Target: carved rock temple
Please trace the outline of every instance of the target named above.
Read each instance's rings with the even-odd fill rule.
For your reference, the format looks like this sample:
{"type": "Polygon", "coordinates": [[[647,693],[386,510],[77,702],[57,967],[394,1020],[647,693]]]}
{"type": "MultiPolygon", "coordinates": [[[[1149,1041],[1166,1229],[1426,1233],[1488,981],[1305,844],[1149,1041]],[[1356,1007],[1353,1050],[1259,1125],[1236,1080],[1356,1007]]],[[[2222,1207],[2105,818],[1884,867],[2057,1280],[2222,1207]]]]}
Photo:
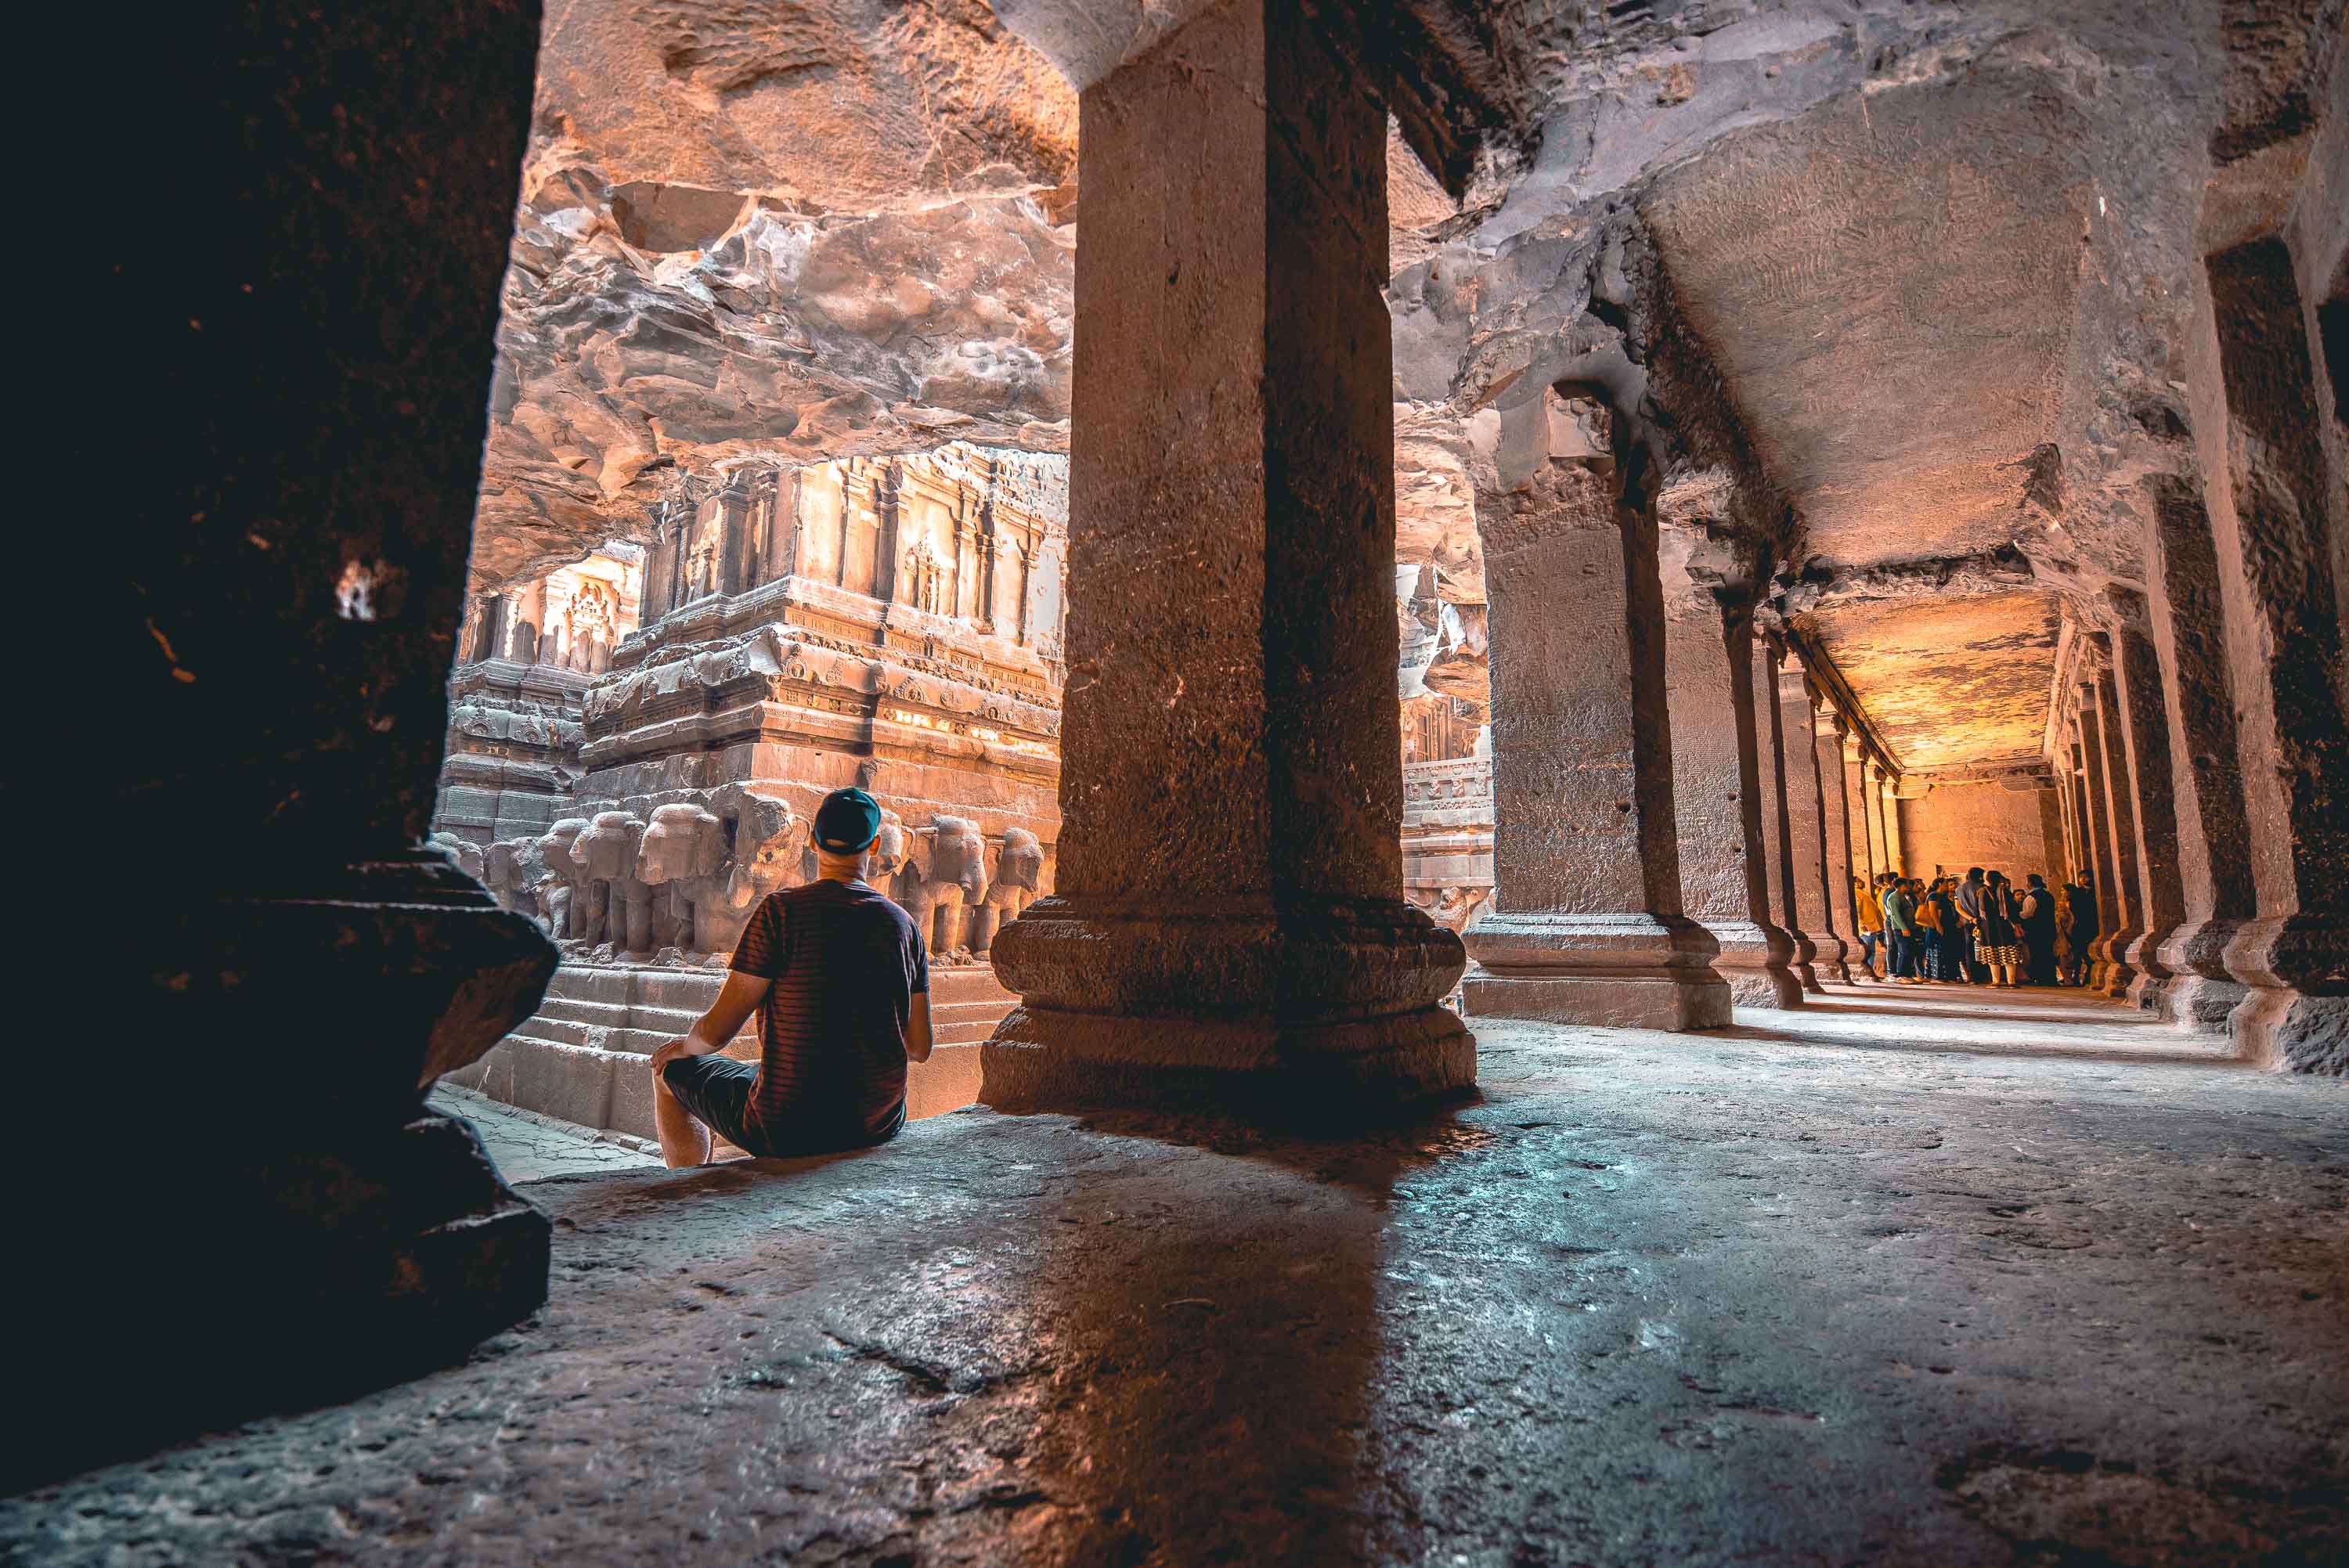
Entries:
{"type": "Polygon", "coordinates": [[[129,110],[77,117],[58,356],[107,378],[62,424],[67,470],[123,473],[74,589],[98,658],[65,751],[109,825],[55,882],[85,896],[103,1024],[34,1032],[12,1253],[24,1366],[0,1477],[0,1561],[35,1564],[1320,1564],[2314,1568],[2349,1546],[2349,0],[450,0],[142,13],[109,88],[129,110]],[[819,802],[855,784],[885,809],[857,893],[811,836],[819,802]],[[783,985],[735,1027],[730,964],[752,920],[783,985]],[[86,201],[154,170],[162,146],[167,203],[86,201]]]}
{"type": "MultiPolygon", "coordinates": [[[[564,954],[538,1013],[450,1082],[585,1127],[652,1137],[652,1091],[643,1058],[664,1039],[684,1033],[718,995],[724,964],[759,898],[817,874],[806,825],[824,793],[849,783],[869,789],[892,814],[876,872],[932,945],[937,1053],[910,1071],[909,1114],[931,1115],[972,1102],[979,1093],[978,1047],[1015,1004],[987,961],[996,926],[1049,891],[1056,839],[1067,496],[1065,459],[954,443],[926,455],[793,466],[751,458],[664,485],[644,552],[622,544],[478,603],[468,661],[453,676],[450,741],[437,826],[501,902],[540,921],[564,954]]],[[[746,1030],[734,1050],[756,1060],[759,1041],[746,1030]]]]}

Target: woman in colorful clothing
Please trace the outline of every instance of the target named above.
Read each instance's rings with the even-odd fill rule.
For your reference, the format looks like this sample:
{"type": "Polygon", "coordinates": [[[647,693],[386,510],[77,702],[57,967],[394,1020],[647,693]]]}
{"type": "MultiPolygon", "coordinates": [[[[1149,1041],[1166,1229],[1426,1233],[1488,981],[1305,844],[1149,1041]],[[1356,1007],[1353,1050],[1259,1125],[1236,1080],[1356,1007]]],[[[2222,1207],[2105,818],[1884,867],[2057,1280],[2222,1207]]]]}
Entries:
{"type": "Polygon", "coordinates": [[[1980,902],[1981,918],[1977,934],[1979,962],[1990,968],[1992,985],[2011,989],[2018,985],[2017,973],[2023,960],[2019,933],[2016,924],[2011,885],[2002,872],[1988,872],[1980,902]]]}

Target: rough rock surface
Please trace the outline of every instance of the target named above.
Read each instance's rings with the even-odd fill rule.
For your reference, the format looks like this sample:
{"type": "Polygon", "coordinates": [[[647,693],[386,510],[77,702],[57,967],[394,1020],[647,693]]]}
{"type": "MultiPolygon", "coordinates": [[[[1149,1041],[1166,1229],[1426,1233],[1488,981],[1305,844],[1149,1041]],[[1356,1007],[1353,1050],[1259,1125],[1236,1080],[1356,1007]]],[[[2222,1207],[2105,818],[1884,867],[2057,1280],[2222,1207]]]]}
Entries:
{"type": "Polygon", "coordinates": [[[1559,377],[1588,377],[1650,397],[1663,420],[1713,400],[1750,444],[1755,481],[1783,503],[1790,527],[1770,527],[1785,614],[1837,663],[1904,765],[2033,752],[2047,716],[2058,606],[2101,624],[2106,587],[2141,587],[2150,481],[2193,469],[2177,359],[2203,222],[2271,218],[2308,160],[2324,43],[2340,30],[2338,0],[2142,7],[2090,0],[1930,6],[1681,0],[1608,7],[1526,0],[1508,11],[1541,130],[1535,153],[1471,190],[1468,210],[1394,249],[1398,397],[1429,425],[1521,401],[1559,377]],[[1902,622],[1955,581],[1982,593],[1922,660],[1902,622]],[[1674,316],[1697,397],[1666,396],[1656,379],[1673,372],[1674,316]]]}
{"type": "Polygon", "coordinates": [[[861,1157],[548,1181],[529,1191],[555,1218],[554,1287],[546,1311],[458,1368],[331,1410],[268,1420],[0,1505],[0,1555],[59,1564],[251,1561],[404,1563],[2282,1563],[2336,1562],[2349,1536],[2338,1480],[2349,1431],[2348,1109],[2331,1085],[2256,1074],[2108,1005],[2049,995],[1989,1020],[1950,990],[1863,998],[1846,989],[1801,1014],[1749,1014],[1724,1037],[1485,1024],[1482,1102],[1436,1121],[1342,1145],[1296,1141],[1213,1125],[956,1113],[861,1157]]]}
{"type": "Polygon", "coordinates": [[[955,438],[1050,450],[1066,446],[1076,119],[1073,95],[1045,59],[1004,32],[980,0],[807,0],[747,7],[726,0],[640,0],[550,9],[504,307],[472,566],[477,585],[492,588],[617,537],[647,539],[666,470],[756,451],[794,461],[931,449],[955,438]]]}

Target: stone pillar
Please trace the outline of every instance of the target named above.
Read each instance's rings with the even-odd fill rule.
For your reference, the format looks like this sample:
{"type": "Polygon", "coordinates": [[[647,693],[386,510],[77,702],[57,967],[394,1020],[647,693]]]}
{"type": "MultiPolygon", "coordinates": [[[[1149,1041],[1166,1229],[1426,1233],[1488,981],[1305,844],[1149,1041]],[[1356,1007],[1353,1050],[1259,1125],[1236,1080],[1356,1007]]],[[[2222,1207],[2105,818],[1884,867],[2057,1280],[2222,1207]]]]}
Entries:
{"type": "Polygon", "coordinates": [[[718,542],[715,591],[724,597],[745,592],[752,584],[745,580],[755,558],[750,515],[751,500],[750,470],[739,469],[730,479],[719,496],[718,542]]]}
{"type": "Polygon", "coordinates": [[[1664,675],[1656,523],[1650,510],[1621,494],[1611,415],[1592,400],[1545,397],[1505,413],[1495,481],[1477,497],[1488,602],[1495,816],[1495,906],[1467,934],[1476,965],[1463,990],[1469,1014],[1677,1030],[1729,1024],[1731,992],[1709,964],[1713,939],[1681,912],[1682,874],[1664,675]]]}
{"type": "Polygon", "coordinates": [[[1872,889],[1876,873],[1882,869],[1876,833],[1867,802],[1869,794],[1866,755],[1857,738],[1846,731],[1843,737],[1843,760],[1854,875],[1863,888],[1872,889]]]}
{"type": "Polygon", "coordinates": [[[1294,0],[1231,0],[1081,93],[1081,173],[1091,201],[1078,266],[1067,658],[1057,887],[994,940],[997,972],[1024,999],[983,1049],[983,1101],[1002,1109],[1185,1101],[1290,1118],[1337,1115],[1467,1088],[1475,1080],[1475,1040],[1442,1002],[1466,963],[1460,940],[1402,900],[1390,323],[1386,303],[1385,111],[1351,77],[1294,0]]]}
{"type": "Polygon", "coordinates": [[[1815,744],[1815,773],[1819,791],[1826,896],[1830,914],[1828,923],[1839,942],[1834,977],[1850,984],[1849,956],[1857,949],[1856,913],[1851,885],[1852,854],[1843,761],[1844,734],[1841,717],[1824,703],[1814,703],[1812,728],[1815,744]]]}
{"type": "Polygon", "coordinates": [[[1811,700],[1801,668],[1790,653],[1780,651],[1773,674],[1786,827],[1784,843],[1785,878],[1792,921],[1802,934],[1797,953],[1807,947],[1806,989],[1824,992],[1823,980],[1843,978],[1843,944],[1833,925],[1816,741],[1811,700]]]}
{"type": "Polygon", "coordinates": [[[1804,728],[1799,737],[1789,733],[1780,676],[1780,653],[1773,641],[1757,635],[1753,641],[1753,688],[1756,711],[1764,867],[1769,921],[1785,933],[1791,944],[1790,967],[1806,994],[1824,994],[1814,965],[1819,954],[1799,906],[1793,795],[1789,748],[1797,748],[1796,756],[1808,758],[1807,701],[1802,702],[1804,728]]]}
{"type": "Polygon", "coordinates": [[[2164,995],[2165,1010],[2183,1028],[2223,1034],[2230,1013],[2247,995],[2246,987],[2228,972],[2223,954],[2238,929],[2255,914],[2256,898],[2250,861],[2223,608],[2209,517],[2198,489],[2181,479],[2161,476],[2147,481],[2153,518],[2148,531],[2148,619],[2162,681],[2167,731],[2170,738],[2182,919],[2158,948],[2158,956],[2173,975],[2164,995]]]}
{"type": "Polygon", "coordinates": [[[2113,681],[2136,829],[2139,932],[2123,956],[2138,973],[2127,992],[2131,1003],[2142,1008],[2167,1013],[2164,998],[2172,973],[2158,956],[2160,948],[2185,920],[2178,859],[2178,830],[2169,732],[2159,663],[2143,618],[2144,602],[2132,593],[2117,595],[2126,618],[2112,637],[2114,658],[2113,681]]]}
{"type": "Polygon", "coordinates": [[[2089,950],[2093,968],[2089,985],[2112,994],[2111,979],[2116,964],[2112,937],[2122,928],[2123,915],[2117,892],[2120,882],[2110,810],[2110,796],[2105,786],[2105,745],[2095,682],[2092,679],[2079,684],[2079,704],[2076,716],[2095,878],[2099,932],[2089,950]]]}
{"type": "Polygon", "coordinates": [[[797,573],[800,562],[799,473],[794,469],[785,469],[774,474],[761,501],[766,510],[765,554],[759,574],[760,583],[772,582],[797,573]]]}
{"type": "MultiPolygon", "coordinates": [[[[20,1201],[11,1217],[11,1321],[40,1354],[21,1357],[11,1398],[42,1413],[39,1442],[11,1444],[2,1491],[278,1408],[310,1408],[455,1358],[544,1301],[549,1221],[506,1190],[467,1125],[426,1108],[425,1092],[533,1012],[556,958],[545,938],[425,843],[438,793],[493,366],[540,27],[535,4],[455,0],[420,26],[411,7],[253,3],[174,8],[120,65],[141,117],[91,117],[78,140],[109,167],[141,158],[156,124],[171,127],[181,250],[120,245],[108,271],[117,304],[75,328],[92,363],[137,363],[143,382],[176,409],[109,486],[109,537],[78,560],[75,583],[101,633],[88,639],[88,686],[129,703],[137,724],[88,726],[91,810],[103,823],[187,820],[226,846],[127,921],[111,906],[88,929],[105,932],[108,1069],[135,1088],[90,1113],[23,1117],[12,1152],[26,1171],[70,1171],[55,1201],[20,1201]]],[[[67,901],[152,882],[149,834],[103,831],[71,844],[67,901]]]]}
{"type": "Polygon", "coordinates": [[[1723,603],[1711,588],[1691,582],[1667,597],[1665,614],[1666,676],[1674,771],[1674,808],[1679,829],[1682,911],[1705,927],[1718,944],[1713,967],[1729,984],[1736,1005],[1764,1007],[1799,1006],[1803,989],[1791,971],[1792,941],[1770,921],[1764,861],[1751,608],[1723,603]]]}
{"type": "Polygon", "coordinates": [[[2089,821],[2085,766],[2081,745],[2073,741],[2066,748],[2070,754],[2066,773],[2073,837],[2071,847],[2072,863],[2075,873],[2094,880],[2096,874],[2092,830],[2089,821]]]}
{"type": "MultiPolygon", "coordinates": [[[[1843,769],[1851,847],[1856,923],[1859,918],[1858,901],[1876,898],[1875,876],[1881,868],[1880,852],[1868,804],[1868,788],[1866,754],[1857,737],[1846,731],[1843,738],[1843,769]]],[[[1884,944],[1878,944],[1878,968],[1883,963],[1884,944]]],[[[1863,927],[1855,923],[1855,943],[1861,941],[1857,934],[1863,927]]]]}
{"type": "Polygon", "coordinates": [[[2266,238],[2209,258],[2189,337],[2185,365],[2225,617],[2256,914],[2238,930],[2226,950],[2229,972],[2251,989],[2230,1016],[2230,1027],[2247,1057],[2299,1070],[2349,1074],[2349,696],[2343,689],[2344,651],[2334,542],[2349,535],[2349,502],[2328,467],[2316,413],[2320,399],[2298,283],[2284,242],[2266,238]]]}
{"type": "Polygon", "coordinates": [[[1872,826],[1877,837],[1880,870],[1906,875],[1906,869],[1900,848],[1897,806],[1894,796],[1895,781],[1891,771],[1879,761],[1871,761],[1871,800],[1872,826]]]}
{"type": "Polygon", "coordinates": [[[2094,638],[2106,661],[2090,688],[2099,721],[2103,763],[2090,784],[2104,794],[2116,880],[2113,898],[2119,923],[2106,935],[2110,964],[2103,986],[2106,995],[2122,996],[2139,975],[2129,954],[2145,931],[2134,795],[2107,634],[2096,633],[2094,638]]]}

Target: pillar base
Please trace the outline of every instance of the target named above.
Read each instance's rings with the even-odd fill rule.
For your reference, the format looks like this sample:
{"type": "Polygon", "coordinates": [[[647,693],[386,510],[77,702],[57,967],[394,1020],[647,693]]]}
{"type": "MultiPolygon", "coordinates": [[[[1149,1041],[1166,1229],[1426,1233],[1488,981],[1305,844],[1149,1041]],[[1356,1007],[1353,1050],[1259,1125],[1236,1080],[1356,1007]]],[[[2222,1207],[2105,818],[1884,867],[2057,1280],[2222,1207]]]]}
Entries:
{"type": "Polygon", "coordinates": [[[1707,918],[1702,923],[1719,946],[1712,965],[1730,989],[1734,1006],[1769,1009],[1797,1008],[1805,1005],[1803,985],[1790,966],[1792,946],[1785,933],[1754,921],[1718,921],[1707,918]]]}
{"type": "Polygon", "coordinates": [[[2096,946],[2092,948],[2092,956],[2096,956],[2097,965],[2089,986],[2108,997],[2117,998],[2124,995],[2139,973],[2125,959],[2127,943],[2134,938],[2125,935],[2118,941],[2100,938],[2096,946]]]}
{"type": "Polygon", "coordinates": [[[1458,1016],[1439,1005],[1466,965],[1460,938],[1399,900],[1337,897],[1233,900],[1202,909],[1157,901],[1088,896],[1040,900],[999,933],[993,946],[999,978],[1024,998],[981,1049],[981,1103],[1004,1110],[1075,1109],[1112,1104],[1225,1110],[1279,1121],[1353,1120],[1475,1087],[1475,1041],[1458,1016]]]}
{"type": "Polygon", "coordinates": [[[1817,944],[1806,934],[1789,929],[1787,934],[1793,943],[1794,951],[1789,962],[1789,968],[1804,995],[1826,995],[1825,987],[1817,972],[1819,951],[1817,944]]]}
{"type": "Polygon", "coordinates": [[[2224,959],[2225,948],[2240,928],[2237,921],[2215,918],[2187,923],[2171,932],[2159,947],[2158,957],[2172,977],[2161,993],[2159,1010],[2165,1020],[2193,1033],[2220,1035],[2230,1033],[2229,1016],[2248,994],[2247,987],[2229,975],[2224,959]]]}
{"type": "Polygon", "coordinates": [[[2132,1005],[2148,1011],[2164,1012],[2164,995],[2174,973],[2158,956],[2168,933],[2149,931],[2132,938],[2122,956],[2125,963],[2135,972],[2122,992],[2132,1005]]]}
{"type": "Polygon", "coordinates": [[[1014,1009],[981,1049],[981,1103],[1003,1111],[1073,1110],[1110,1105],[1229,1112],[1278,1122],[1359,1122],[1388,1110],[1465,1093],[1475,1086],[1476,1041],[1459,1016],[1437,1005],[1405,1014],[1312,1026],[1284,1025],[1274,1020],[1100,1015],[1035,1006],[1014,1009]]]}
{"type": "Polygon", "coordinates": [[[1464,1008],[1472,1016],[1512,1017],[1557,1023],[1682,1031],[1724,1026],[1731,1023],[1732,991],[1710,963],[1713,944],[1703,928],[1685,920],[1666,920],[1642,913],[1596,914],[1547,912],[1489,914],[1470,931],[1467,941],[1479,966],[1464,982],[1464,1008]]]}
{"type": "Polygon", "coordinates": [[[2299,915],[2245,922],[2225,949],[2229,972],[2246,985],[2247,993],[2230,1016],[2229,1027],[2245,1058],[2276,1068],[2327,1076],[2349,1076],[2349,934],[2327,915],[2299,915]]]}

